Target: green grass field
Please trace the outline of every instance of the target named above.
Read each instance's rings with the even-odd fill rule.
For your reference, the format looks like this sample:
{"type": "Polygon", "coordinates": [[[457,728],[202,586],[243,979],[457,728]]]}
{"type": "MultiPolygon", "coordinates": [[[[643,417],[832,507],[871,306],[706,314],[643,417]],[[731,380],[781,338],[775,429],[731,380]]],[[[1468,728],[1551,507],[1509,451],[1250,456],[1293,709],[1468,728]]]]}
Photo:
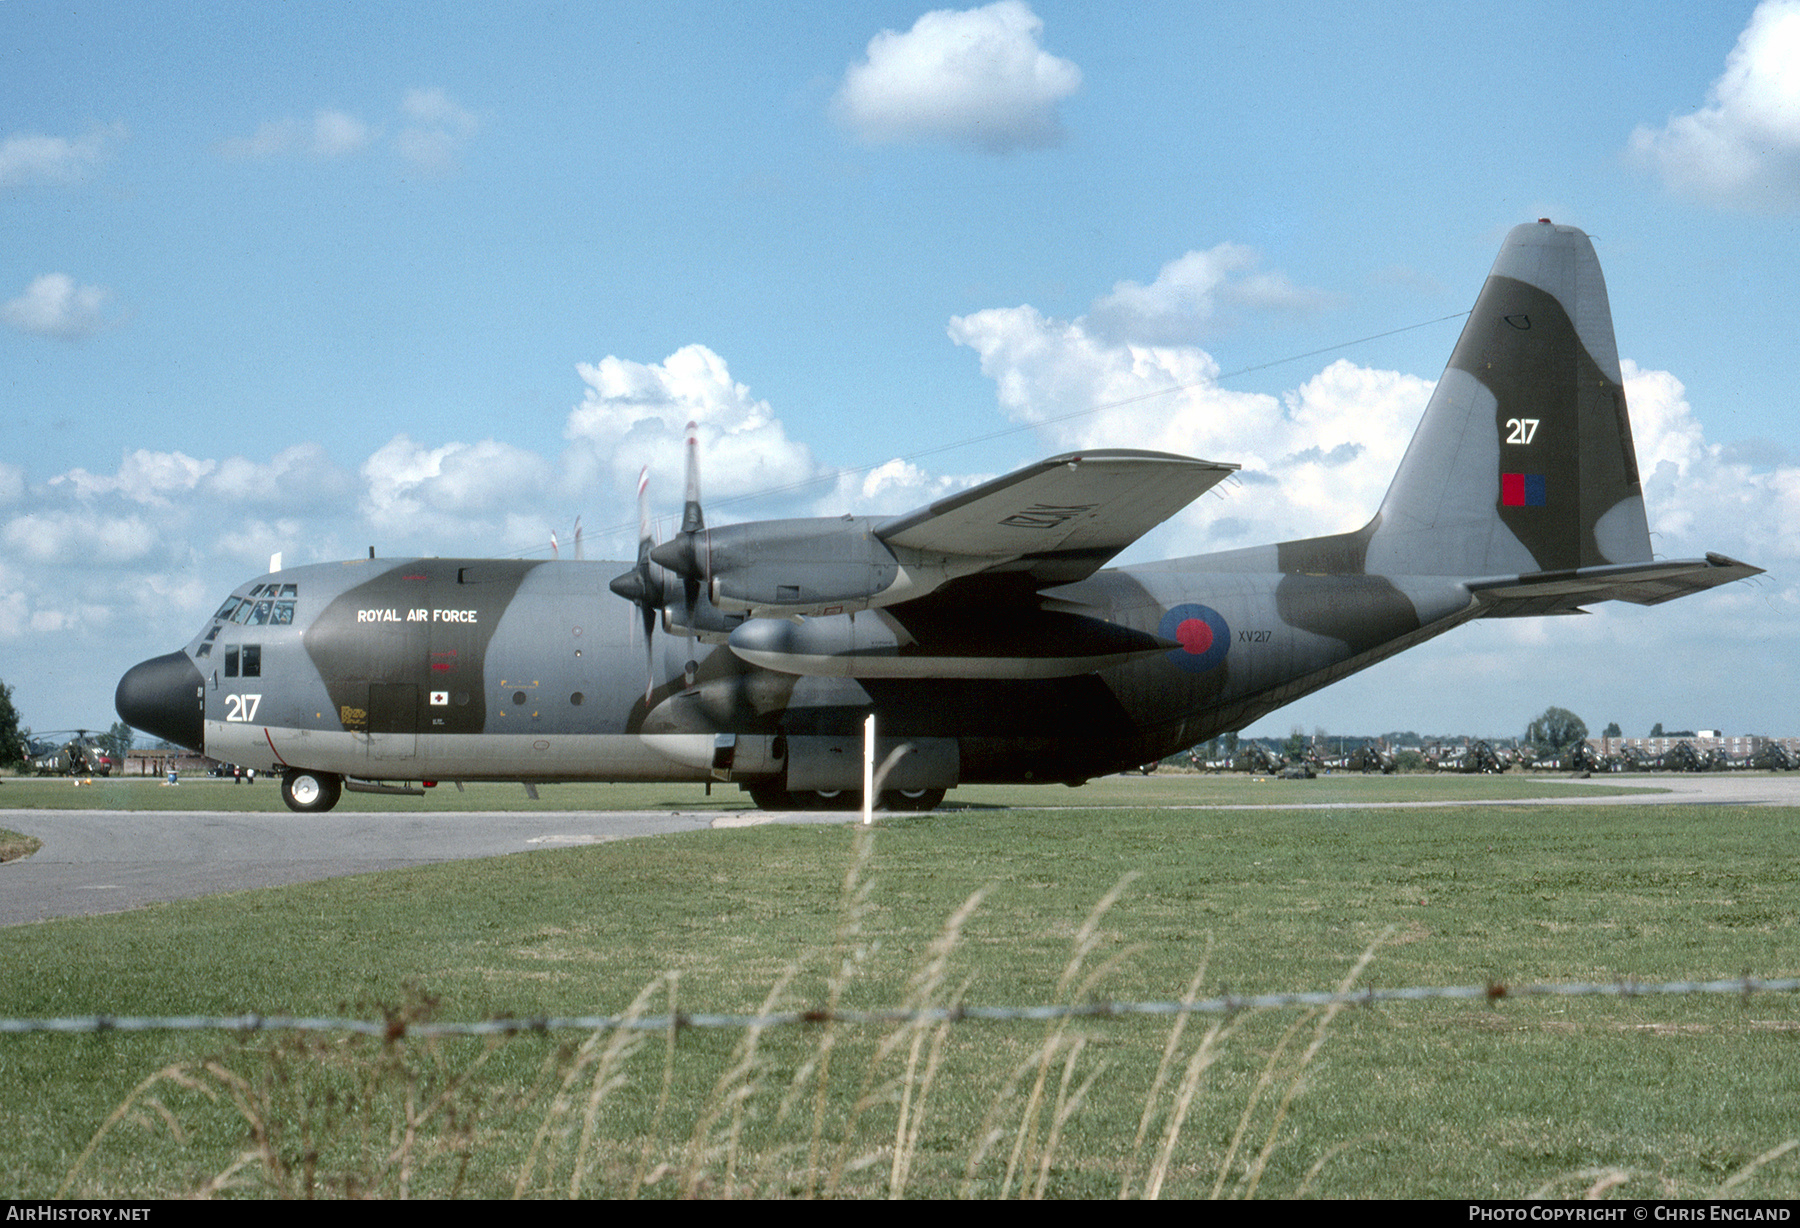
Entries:
{"type": "MultiPolygon", "coordinates": [[[[1582,999],[1420,1004],[1210,1018],[811,1028],[664,1034],[434,1042],[180,1033],[0,1036],[1,1196],[358,1193],[433,1195],[1020,1195],[1507,1197],[1550,1195],[1800,1197],[1800,999],[1766,994],[1752,998],[1582,999]]],[[[765,827],[635,840],[211,898],[118,915],[0,929],[0,1015],[425,1012],[447,1019],[627,1011],[720,1011],[958,1001],[1009,1004],[1333,988],[1372,947],[1360,984],[1409,985],[1796,974],[1796,810],[1771,807],[1510,806],[1386,809],[1375,794],[1428,786],[1375,781],[1367,808],[1315,811],[1148,810],[1164,788],[1229,801],[1340,800],[1308,789],[1366,787],[1361,778],[1268,783],[1172,777],[1025,794],[1041,803],[1112,800],[1105,809],[1005,810],[959,789],[965,809],[880,824],[864,844],[856,826],[765,827]]],[[[1447,790],[1557,785],[1424,778],[1447,790]]]]}
{"type": "MultiPolygon", "coordinates": [[[[1506,800],[1614,793],[1652,793],[1666,791],[1652,776],[1605,784],[1572,781],[1564,775],[1515,773],[1499,776],[1342,774],[1295,782],[1256,776],[1162,773],[1099,778],[1076,790],[1059,785],[964,786],[949,793],[947,809],[1010,807],[1051,808],[1313,803],[1506,800]]],[[[735,784],[716,785],[709,794],[702,784],[564,784],[539,786],[539,799],[532,800],[520,784],[472,783],[461,790],[445,783],[418,797],[345,793],[338,807],[355,812],[581,810],[661,809],[670,810],[749,809],[749,798],[735,784]]],[[[196,775],[171,788],[154,778],[101,778],[79,784],[59,778],[7,778],[0,782],[0,808],[285,811],[276,783],[266,779],[252,786],[196,775]]]]}

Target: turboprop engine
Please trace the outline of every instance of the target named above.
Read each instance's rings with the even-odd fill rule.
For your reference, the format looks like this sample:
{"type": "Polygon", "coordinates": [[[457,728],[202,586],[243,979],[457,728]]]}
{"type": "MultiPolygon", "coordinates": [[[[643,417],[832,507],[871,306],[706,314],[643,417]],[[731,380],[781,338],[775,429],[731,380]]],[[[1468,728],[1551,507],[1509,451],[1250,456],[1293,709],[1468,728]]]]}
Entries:
{"type": "Polygon", "coordinates": [[[958,575],[991,566],[991,560],[971,559],[959,570],[953,556],[928,557],[914,551],[892,548],[875,533],[882,519],[848,516],[836,519],[803,519],[768,521],[711,529],[696,535],[683,534],[653,549],[650,556],[655,563],[686,579],[703,582],[712,604],[718,608],[773,616],[838,614],[895,604],[921,596],[958,575]]]}

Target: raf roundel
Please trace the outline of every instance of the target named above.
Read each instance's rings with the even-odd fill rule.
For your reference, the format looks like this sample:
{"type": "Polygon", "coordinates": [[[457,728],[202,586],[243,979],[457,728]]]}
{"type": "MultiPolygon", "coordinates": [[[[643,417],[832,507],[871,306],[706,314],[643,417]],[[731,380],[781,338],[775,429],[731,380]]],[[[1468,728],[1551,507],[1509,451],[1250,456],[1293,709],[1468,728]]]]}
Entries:
{"type": "Polygon", "coordinates": [[[1177,641],[1182,647],[1167,652],[1167,659],[1184,671],[1198,673],[1209,671],[1223,662],[1230,644],[1230,632],[1224,618],[1210,607],[1196,604],[1182,604],[1170,609],[1159,622],[1158,634],[1164,638],[1177,641]]]}

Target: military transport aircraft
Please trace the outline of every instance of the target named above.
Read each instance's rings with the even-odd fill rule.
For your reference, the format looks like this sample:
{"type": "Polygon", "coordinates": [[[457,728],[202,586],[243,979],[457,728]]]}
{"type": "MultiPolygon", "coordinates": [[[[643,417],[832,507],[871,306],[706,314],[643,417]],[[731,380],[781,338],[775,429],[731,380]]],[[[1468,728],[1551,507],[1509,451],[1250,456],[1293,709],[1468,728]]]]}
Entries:
{"type": "Polygon", "coordinates": [[[1474,618],[1566,614],[1606,599],[1653,605],[1760,572],[1722,555],[1675,561],[1653,559],[1603,275],[1587,235],[1543,220],[1510,231],[1379,511],[1357,531],[1133,567],[1102,569],[1123,548],[1226,477],[1236,466],[1147,451],[1103,450],[1057,456],[903,515],[704,525],[690,439],[687,507],[680,533],[657,546],[644,525],[636,564],[464,558],[363,559],[273,571],[238,588],[185,649],[138,664],[119,683],[115,704],[126,723],[185,747],[281,776],[286,803],[299,812],[331,809],[343,790],[414,791],[406,782],[730,780],[766,809],[860,804],[861,726],[876,714],[880,802],[894,809],[932,809],[952,786],[976,782],[1079,782],[1155,760],[1224,732],[1474,618]]]}

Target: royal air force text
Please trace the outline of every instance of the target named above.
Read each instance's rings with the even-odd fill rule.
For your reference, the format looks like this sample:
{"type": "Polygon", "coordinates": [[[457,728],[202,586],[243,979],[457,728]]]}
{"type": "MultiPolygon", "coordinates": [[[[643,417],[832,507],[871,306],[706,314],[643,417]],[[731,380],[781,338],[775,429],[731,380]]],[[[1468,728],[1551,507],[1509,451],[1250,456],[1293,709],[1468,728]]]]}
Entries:
{"type": "Polygon", "coordinates": [[[479,612],[475,610],[437,609],[410,609],[404,612],[393,609],[358,609],[357,614],[357,623],[390,623],[417,622],[475,624],[479,621],[479,612]]]}

